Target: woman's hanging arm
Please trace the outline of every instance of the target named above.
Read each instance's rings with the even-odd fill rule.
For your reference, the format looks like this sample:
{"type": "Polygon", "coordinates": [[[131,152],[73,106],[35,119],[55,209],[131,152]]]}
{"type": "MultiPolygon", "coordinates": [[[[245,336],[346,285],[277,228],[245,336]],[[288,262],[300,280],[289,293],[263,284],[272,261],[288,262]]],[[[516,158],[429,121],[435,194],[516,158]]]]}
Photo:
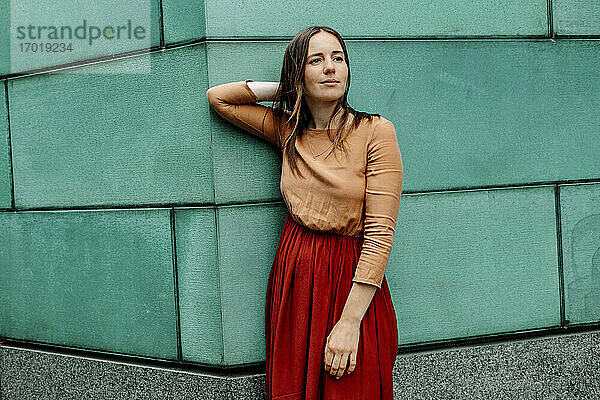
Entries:
{"type": "Polygon", "coordinates": [[[375,127],[368,145],[367,157],[364,232],[364,240],[353,281],[373,285],[380,289],[383,280],[393,242],[399,208],[403,177],[403,166],[394,126],[390,121],[382,119],[379,124],[375,127]]]}
{"type": "Polygon", "coordinates": [[[208,101],[218,114],[235,125],[251,133],[272,143],[281,148],[280,134],[277,129],[281,126],[281,118],[274,115],[272,107],[256,104],[260,101],[274,101],[279,84],[278,82],[256,82],[247,80],[228,83],[209,88],[206,93],[208,101]]]}

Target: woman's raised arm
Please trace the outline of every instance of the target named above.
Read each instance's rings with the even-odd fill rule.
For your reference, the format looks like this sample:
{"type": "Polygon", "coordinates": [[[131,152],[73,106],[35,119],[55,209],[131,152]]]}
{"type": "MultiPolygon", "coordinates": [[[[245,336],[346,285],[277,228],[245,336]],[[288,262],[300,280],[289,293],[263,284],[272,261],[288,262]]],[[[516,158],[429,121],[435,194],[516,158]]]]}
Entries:
{"type": "Polygon", "coordinates": [[[209,104],[224,118],[235,125],[282,148],[281,136],[285,131],[285,124],[284,117],[275,116],[272,107],[258,104],[255,102],[275,100],[279,82],[256,82],[247,80],[228,83],[209,88],[206,93],[209,104]]]}
{"type": "Polygon", "coordinates": [[[247,85],[259,100],[257,101],[271,101],[275,100],[277,91],[279,86],[279,82],[255,82],[251,80],[245,80],[247,85]]]}

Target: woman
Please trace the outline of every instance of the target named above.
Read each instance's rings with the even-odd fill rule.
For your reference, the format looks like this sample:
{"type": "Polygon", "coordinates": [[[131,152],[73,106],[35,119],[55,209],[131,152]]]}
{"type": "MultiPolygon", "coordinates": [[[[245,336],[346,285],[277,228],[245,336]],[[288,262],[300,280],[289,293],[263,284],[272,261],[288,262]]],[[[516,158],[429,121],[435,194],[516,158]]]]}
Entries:
{"type": "Polygon", "coordinates": [[[347,104],[350,74],[345,43],[335,30],[322,26],[311,26],[299,32],[286,47],[280,82],[239,81],[216,86],[207,91],[208,102],[226,120],[276,145],[283,153],[280,187],[288,212],[268,281],[265,315],[267,392],[269,400],[393,399],[392,370],[398,346],[397,320],[384,273],[392,245],[402,186],[402,161],[393,124],[378,114],[359,113],[347,104]],[[273,99],[273,106],[255,104],[273,99]]]}

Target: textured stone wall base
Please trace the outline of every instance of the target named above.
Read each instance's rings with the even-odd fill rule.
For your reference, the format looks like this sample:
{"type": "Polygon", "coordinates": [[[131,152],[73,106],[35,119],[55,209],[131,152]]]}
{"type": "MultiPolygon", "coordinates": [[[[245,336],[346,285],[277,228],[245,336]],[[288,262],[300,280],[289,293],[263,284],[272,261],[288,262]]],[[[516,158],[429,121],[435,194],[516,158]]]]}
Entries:
{"type": "MultiPolygon", "coordinates": [[[[586,332],[544,338],[482,345],[398,356],[394,370],[396,399],[600,399],[600,332],[586,332]]],[[[73,399],[115,400],[125,399],[266,399],[264,374],[238,377],[223,377],[114,362],[4,346],[0,346],[0,400],[48,399],[52,400],[73,399]]]]}

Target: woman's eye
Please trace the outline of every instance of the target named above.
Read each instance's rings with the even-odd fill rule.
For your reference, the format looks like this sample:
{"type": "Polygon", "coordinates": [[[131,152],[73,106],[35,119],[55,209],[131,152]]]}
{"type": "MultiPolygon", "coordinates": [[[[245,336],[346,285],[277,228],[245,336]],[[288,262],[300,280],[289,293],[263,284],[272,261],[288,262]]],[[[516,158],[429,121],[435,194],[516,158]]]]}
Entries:
{"type": "MultiPolygon", "coordinates": [[[[312,64],[316,64],[316,63],[321,61],[321,59],[320,58],[316,58],[311,60],[307,63],[312,64]]],[[[340,56],[337,56],[333,58],[335,61],[342,62],[344,61],[344,58],[340,56]]]]}

